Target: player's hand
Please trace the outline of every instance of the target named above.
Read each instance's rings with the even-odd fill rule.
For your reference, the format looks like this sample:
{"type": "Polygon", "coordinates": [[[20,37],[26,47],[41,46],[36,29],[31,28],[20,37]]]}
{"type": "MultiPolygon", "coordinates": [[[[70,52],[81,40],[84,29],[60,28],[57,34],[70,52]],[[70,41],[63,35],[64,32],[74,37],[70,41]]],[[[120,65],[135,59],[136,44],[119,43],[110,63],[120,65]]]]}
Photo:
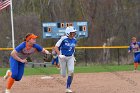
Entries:
{"type": "Polygon", "coordinates": [[[128,54],[129,53],[132,51],[128,50],[128,54]]]}
{"type": "Polygon", "coordinates": [[[23,59],[19,62],[26,63],[27,63],[27,60],[25,59],[23,59]]]}
{"type": "Polygon", "coordinates": [[[52,54],[47,50],[45,50],[46,55],[47,54],[52,54]]]}
{"type": "Polygon", "coordinates": [[[59,58],[63,59],[67,56],[64,55],[58,55],[59,58]]]}

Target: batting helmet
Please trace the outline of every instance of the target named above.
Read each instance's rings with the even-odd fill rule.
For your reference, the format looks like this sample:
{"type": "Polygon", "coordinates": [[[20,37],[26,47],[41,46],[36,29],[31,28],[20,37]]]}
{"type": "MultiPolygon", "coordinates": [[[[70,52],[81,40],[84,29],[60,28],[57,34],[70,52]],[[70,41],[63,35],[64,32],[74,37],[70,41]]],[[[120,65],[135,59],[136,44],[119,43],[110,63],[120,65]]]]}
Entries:
{"type": "Polygon", "coordinates": [[[65,32],[66,36],[69,36],[70,34],[70,32],[76,32],[77,30],[72,26],[70,26],[66,28],[65,32]]]}

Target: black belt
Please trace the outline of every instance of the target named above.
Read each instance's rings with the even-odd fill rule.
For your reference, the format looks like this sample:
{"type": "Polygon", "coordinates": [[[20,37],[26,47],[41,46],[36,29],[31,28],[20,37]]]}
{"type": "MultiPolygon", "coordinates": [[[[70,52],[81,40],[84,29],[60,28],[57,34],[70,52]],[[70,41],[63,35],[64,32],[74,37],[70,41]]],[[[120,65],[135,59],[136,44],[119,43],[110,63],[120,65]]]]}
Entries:
{"type": "Polygon", "coordinates": [[[64,55],[67,57],[71,56],[73,55],[64,55]]]}

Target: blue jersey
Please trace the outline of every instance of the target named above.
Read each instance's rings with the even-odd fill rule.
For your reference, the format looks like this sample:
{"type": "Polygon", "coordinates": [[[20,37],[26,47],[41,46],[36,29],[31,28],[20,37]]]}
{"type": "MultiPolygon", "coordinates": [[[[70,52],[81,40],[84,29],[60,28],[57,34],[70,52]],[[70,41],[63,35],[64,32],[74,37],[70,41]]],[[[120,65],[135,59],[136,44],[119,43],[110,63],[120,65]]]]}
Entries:
{"type": "Polygon", "coordinates": [[[128,49],[129,50],[135,53],[140,52],[140,42],[136,42],[134,43],[130,43],[130,45],[128,49]]]}
{"type": "Polygon", "coordinates": [[[74,38],[71,39],[66,36],[63,36],[56,44],[56,46],[60,48],[60,53],[63,55],[68,56],[72,56],[73,55],[75,51],[75,47],[77,42],[78,41],[74,38]]]}
{"type": "Polygon", "coordinates": [[[39,45],[37,44],[33,44],[33,46],[29,49],[26,48],[26,42],[22,42],[22,43],[15,48],[15,49],[18,53],[18,56],[23,59],[27,58],[29,56],[35,52],[37,51],[40,52],[44,49],[39,45]]]}

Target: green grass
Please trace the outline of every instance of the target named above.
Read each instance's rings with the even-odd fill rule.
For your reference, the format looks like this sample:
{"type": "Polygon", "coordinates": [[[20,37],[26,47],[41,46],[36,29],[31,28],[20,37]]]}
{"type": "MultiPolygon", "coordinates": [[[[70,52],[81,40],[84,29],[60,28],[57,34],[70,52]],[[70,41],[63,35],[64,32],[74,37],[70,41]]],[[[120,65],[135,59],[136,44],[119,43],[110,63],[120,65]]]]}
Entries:
{"type": "Polygon", "coordinates": [[[110,66],[106,65],[98,65],[96,66],[81,67],[76,67],[75,70],[76,73],[89,73],[102,72],[107,72],[120,71],[129,71],[133,70],[133,65],[123,65],[119,66],[115,65],[114,67],[114,65],[110,66]]]}
{"type": "MultiPolygon", "coordinates": [[[[111,66],[107,65],[96,65],[92,66],[86,66],[88,67],[84,66],[76,66],[75,69],[75,73],[89,73],[102,72],[106,72],[121,71],[132,71],[133,69],[133,65],[122,65],[118,66],[116,65],[109,65],[111,66]]],[[[25,68],[25,72],[24,75],[46,75],[55,74],[59,74],[59,70],[58,70],[54,67],[49,67],[45,68],[25,68]]],[[[3,76],[8,68],[0,68],[0,76],[3,76]]]]}

